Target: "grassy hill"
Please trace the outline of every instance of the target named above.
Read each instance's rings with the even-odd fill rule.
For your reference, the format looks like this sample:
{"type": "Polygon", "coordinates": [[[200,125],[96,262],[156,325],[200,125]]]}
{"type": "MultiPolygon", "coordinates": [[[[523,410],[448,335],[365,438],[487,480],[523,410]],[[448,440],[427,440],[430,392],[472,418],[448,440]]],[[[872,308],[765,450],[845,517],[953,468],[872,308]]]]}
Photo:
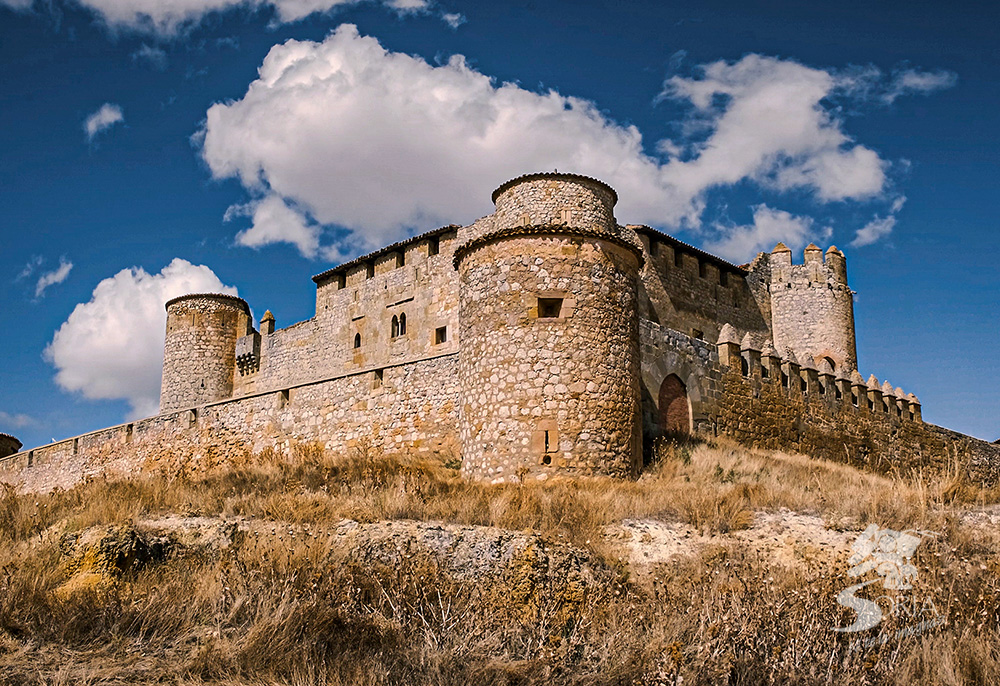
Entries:
{"type": "MultiPolygon", "coordinates": [[[[158,468],[123,481],[95,481],[45,496],[0,494],[0,682],[15,684],[774,684],[987,684],[1000,682],[1000,495],[952,477],[884,477],[805,457],[750,450],[722,443],[662,445],[656,465],[635,482],[592,479],[492,486],[463,481],[453,466],[365,453],[334,456],[304,445],[288,460],[270,454],[229,456],[222,464],[173,464],[167,455],[158,468]],[[888,614],[879,626],[859,635],[834,632],[855,618],[835,597],[858,580],[848,576],[850,543],[870,524],[926,532],[913,560],[917,573],[907,597],[930,600],[945,625],[910,636],[896,634],[919,619],[914,613],[888,614]],[[878,639],[859,646],[858,636],[878,639]]],[[[878,591],[886,608],[904,592],[878,591]]]]}

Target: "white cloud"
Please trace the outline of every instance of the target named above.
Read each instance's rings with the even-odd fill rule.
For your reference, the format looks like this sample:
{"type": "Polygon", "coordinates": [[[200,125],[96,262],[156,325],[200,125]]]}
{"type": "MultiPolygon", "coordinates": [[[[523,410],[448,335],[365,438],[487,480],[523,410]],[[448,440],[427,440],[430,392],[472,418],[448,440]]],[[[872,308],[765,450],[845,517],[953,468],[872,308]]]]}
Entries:
{"type": "Polygon", "coordinates": [[[39,255],[34,256],[27,262],[25,266],[15,279],[15,281],[21,281],[31,276],[35,271],[44,262],[44,258],[39,255]]]}
{"type": "Polygon", "coordinates": [[[303,257],[314,258],[320,253],[320,241],[321,227],[309,221],[298,212],[288,206],[279,196],[268,195],[262,199],[245,205],[232,206],[228,209],[225,218],[228,222],[238,216],[251,216],[252,227],[237,233],[236,243],[244,246],[256,248],[271,244],[288,243],[295,246],[303,257]]]}
{"type": "Polygon", "coordinates": [[[25,11],[31,8],[34,0],[0,0],[0,5],[6,6],[16,11],[25,11]]]}
{"type": "Polygon", "coordinates": [[[854,143],[843,131],[841,122],[822,103],[839,85],[833,74],[792,61],[751,54],[734,63],[720,61],[703,66],[699,78],[671,77],[665,84],[664,96],[686,99],[695,107],[709,133],[706,140],[689,145],[691,159],[673,159],[664,170],[665,178],[695,199],[703,189],[749,179],[778,190],[801,188],[811,191],[822,201],[866,198],[878,195],[884,187],[886,163],[873,150],[854,143]]]}
{"type": "Polygon", "coordinates": [[[891,234],[897,222],[896,216],[890,215],[885,217],[876,217],[863,227],[856,232],[856,236],[850,245],[853,247],[860,247],[870,245],[891,234]]]}
{"type": "Polygon", "coordinates": [[[37,421],[28,415],[22,413],[12,414],[4,411],[0,411],[0,429],[7,427],[15,429],[25,428],[36,425],[37,421]]]}
{"type": "Polygon", "coordinates": [[[941,70],[930,72],[923,72],[913,69],[907,69],[895,72],[892,81],[883,97],[886,102],[891,103],[901,96],[908,94],[920,94],[927,95],[936,91],[954,87],[957,82],[957,73],[941,70]]]}
{"type": "Polygon", "coordinates": [[[124,121],[123,113],[121,107],[115,104],[109,103],[105,103],[95,112],[87,117],[83,126],[89,140],[92,140],[99,133],[113,126],[113,125],[124,121]]]}
{"type": "Polygon", "coordinates": [[[61,257],[59,266],[54,270],[43,273],[39,278],[36,284],[35,293],[35,298],[41,297],[48,288],[54,285],[62,283],[68,278],[69,274],[74,264],[61,257]]]}
{"type": "Polygon", "coordinates": [[[162,71],[166,69],[168,60],[166,52],[161,48],[143,43],[141,47],[131,54],[131,58],[133,62],[145,62],[155,69],[162,71]]]}
{"type": "MultiPolygon", "coordinates": [[[[399,14],[410,14],[428,10],[431,3],[427,0],[74,0],[79,4],[97,14],[111,29],[132,31],[170,37],[196,26],[209,15],[238,9],[251,12],[272,10],[277,23],[295,22],[313,14],[334,12],[339,8],[366,2],[376,2],[399,14]]],[[[21,2],[21,0],[0,0],[2,2],[21,2]]]]}
{"type": "Polygon", "coordinates": [[[45,351],[45,358],[58,369],[55,379],[61,388],[91,399],[125,399],[131,404],[133,417],[157,414],[166,316],[164,303],[171,298],[194,292],[216,292],[236,294],[236,289],[223,284],[208,266],[194,265],[177,257],[158,274],[149,274],[140,268],[125,269],[97,284],[89,302],[79,304],[57,331],[45,351]]]}
{"type": "Polygon", "coordinates": [[[705,249],[734,262],[741,263],[750,260],[759,252],[771,250],[778,242],[782,242],[794,250],[804,247],[810,240],[817,241],[829,237],[832,231],[828,228],[815,230],[813,218],[793,215],[786,211],[773,209],[764,205],[759,205],[754,208],[752,224],[741,226],[717,226],[716,228],[722,235],[705,243],[705,249]]]}
{"type": "Polygon", "coordinates": [[[698,225],[707,190],[749,180],[774,190],[806,189],[820,202],[874,197],[884,191],[886,162],[870,149],[854,143],[823,101],[839,83],[830,73],[786,60],[750,55],[735,63],[718,62],[705,66],[697,78],[670,78],[664,96],[692,104],[701,140],[661,141],[654,146],[666,163],[645,153],[639,130],[610,121],[593,102],[553,92],[536,93],[510,83],[499,84],[469,67],[460,55],[437,67],[413,56],[386,51],[375,38],[360,36],[354,26],[344,24],[322,42],[290,41],[272,48],[242,99],[210,107],[201,136],[202,154],[216,179],[236,177],[257,197],[276,195],[320,224],[349,228],[363,247],[377,247],[418,229],[471,220],[490,211],[489,192],[503,181],[529,171],[557,169],[596,176],[616,187],[622,200],[617,212],[624,220],[661,226],[698,225]]]}
{"type": "Polygon", "coordinates": [[[441,15],[442,20],[449,25],[452,29],[456,29],[463,24],[467,22],[467,20],[465,16],[459,13],[448,13],[446,12],[441,15]]]}

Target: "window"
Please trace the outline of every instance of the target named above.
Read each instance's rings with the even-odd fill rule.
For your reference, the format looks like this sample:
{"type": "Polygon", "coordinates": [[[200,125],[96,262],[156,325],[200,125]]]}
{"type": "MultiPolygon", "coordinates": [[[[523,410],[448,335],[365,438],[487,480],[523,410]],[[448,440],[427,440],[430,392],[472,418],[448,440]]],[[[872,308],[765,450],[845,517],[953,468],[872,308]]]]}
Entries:
{"type": "Polygon", "coordinates": [[[790,382],[788,374],[783,371],[781,373],[781,385],[785,388],[789,388],[790,382]]]}
{"type": "Polygon", "coordinates": [[[538,298],[538,318],[559,318],[561,315],[563,300],[562,298],[538,298]]]}
{"type": "Polygon", "coordinates": [[[398,316],[394,315],[391,321],[391,338],[397,338],[400,334],[399,320],[398,316]]]}
{"type": "Polygon", "coordinates": [[[819,395],[825,395],[826,391],[824,383],[821,380],[818,385],[818,391],[819,395]]]}
{"type": "Polygon", "coordinates": [[[406,335],[406,316],[404,312],[399,315],[399,335],[401,336],[406,335]]]}
{"type": "Polygon", "coordinates": [[[749,363],[745,357],[740,357],[741,369],[741,373],[744,377],[748,377],[750,372],[749,363]]]}
{"type": "Polygon", "coordinates": [[[706,278],[707,274],[707,265],[705,262],[699,261],[699,278],[706,278]]]}
{"type": "Polygon", "coordinates": [[[674,251],[674,265],[679,268],[683,266],[683,253],[675,248],[674,251]]]}
{"type": "Polygon", "coordinates": [[[374,262],[368,262],[366,265],[366,279],[370,279],[374,277],[375,273],[375,269],[374,262]]]}
{"type": "Polygon", "coordinates": [[[842,391],[840,386],[835,383],[834,390],[835,388],[835,399],[838,400],[842,400],[843,396],[842,391]]]}
{"type": "Polygon", "coordinates": [[[357,349],[361,347],[361,337],[360,333],[356,333],[354,338],[354,342],[353,346],[356,350],[357,349]]]}
{"type": "Polygon", "coordinates": [[[380,369],[374,371],[373,378],[373,390],[381,387],[383,382],[384,374],[384,370],[380,369]]]}
{"type": "Polygon", "coordinates": [[[801,379],[800,380],[800,387],[802,392],[807,392],[808,388],[807,381],[803,378],[801,379]]]}
{"type": "Polygon", "coordinates": [[[852,405],[855,407],[859,407],[859,397],[857,393],[856,392],[852,392],[852,405]]]}
{"type": "Polygon", "coordinates": [[[766,363],[761,366],[761,377],[764,379],[768,379],[770,376],[770,372],[767,364],[766,363]]]}
{"type": "Polygon", "coordinates": [[[279,409],[287,406],[290,400],[290,389],[285,389],[280,391],[278,402],[279,409]]]}
{"type": "Polygon", "coordinates": [[[429,239],[428,246],[428,256],[438,255],[440,250],[440,242],[438,237],[434,237],[429,239]]]}
{"type": "Polygon", "coordinates": [[[829,364],[832,371],[835,372],[836,370],[836,364],[832,358],[828,357],[824,357],[823,359],[829,364]]]}
{"type": "Polygon", "coordinates": [[[434,343],[435,345],[439,345],[447,342],[447,327],[446,326],[442,327],[435,328],[434,343]]]}
{"type": "Polygon", "coordinates": [[[572,210],[566,209],[560,210],[560,220],[562,224],[570,224],[572,220],[572,210]]]}
{"type": "Polygon", "coordinates": [[[728,287],[729,282],[729,278],[728,272],[721,270],[719,272],[719,281],[720,285],[724,287],[728,287]]]}

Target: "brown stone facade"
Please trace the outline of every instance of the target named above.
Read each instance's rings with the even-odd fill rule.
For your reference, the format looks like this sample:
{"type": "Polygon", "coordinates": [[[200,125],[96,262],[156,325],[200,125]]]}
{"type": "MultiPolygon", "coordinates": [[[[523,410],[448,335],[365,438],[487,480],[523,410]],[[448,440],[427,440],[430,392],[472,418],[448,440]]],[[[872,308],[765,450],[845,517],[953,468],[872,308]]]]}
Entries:
{"type": "Polygon", "coordinates": [[[635,476],[662,435],[729,436],[747,445],[801,452],[890,472],[914,468],[961,469],[973,479],[994,483],[1000,476],[1000,447],[924,423],[918,398],[857,371],[852,297],[844,254],[809,246],[798,265],[783,244],[739,267],[649,227],[619,224],[615,216],[616,191],[596,179],[571,174],[537,173],[510,180],[494,192],[495,212],[464,227],[449,225],[377,251],[316,275],[316,313],[311,319],[279,329],[269,310],[256,330],[248,303],[228,295],[188,295],[168,302],[160,415],[25,451],[15,438],[0,434],[0,479],[32,492],[70,486],[88,475],[122,475],[186,461],[198,464],[266,449],[287,450],[294,442],[317,442],[331,449],[433,454],[460,461],[466,477],[495,481],[548,478],[551,474],[635,476]]]}

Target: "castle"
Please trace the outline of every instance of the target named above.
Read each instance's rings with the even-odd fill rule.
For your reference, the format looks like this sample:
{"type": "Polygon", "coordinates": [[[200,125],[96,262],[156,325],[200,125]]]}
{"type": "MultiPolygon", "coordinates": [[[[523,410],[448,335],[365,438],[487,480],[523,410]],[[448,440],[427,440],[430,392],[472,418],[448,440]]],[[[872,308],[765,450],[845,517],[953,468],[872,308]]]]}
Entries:
{"type": "Polygon", "coordinates": [[[574,174],[534,173],[510,180],[494,191],[495,212],[467,226],[450,225],[386,247],[316,275],[316,316],[280,330],[269,310],[255,328],[249,305],[237,296],[193,293],[168,301],[160,415],[10,456],[0,462],[0,478],[37,491],[67,485],[88,475],[136,470],[166,451],[203,460],[230,450],[288,449],[295,442],[318,442],[332,450],[356,449],[443,455],[460,461],[463,474],[471,478],[504,481],[578,474],[637,475],[659,435],[729,436],[748,445],[797,451],[885,470],[930,465],[942,468],[958,464],[977,480],[996,481],[1000,447],[923,422],[919,399],[872,376],[865,382],[857,368],[852,295],[843,252],[809,245],[799,265],[784,244],[740,267],[646,226],[620,225],[614,215],[617,193],[599,180],[574,174]]]}

